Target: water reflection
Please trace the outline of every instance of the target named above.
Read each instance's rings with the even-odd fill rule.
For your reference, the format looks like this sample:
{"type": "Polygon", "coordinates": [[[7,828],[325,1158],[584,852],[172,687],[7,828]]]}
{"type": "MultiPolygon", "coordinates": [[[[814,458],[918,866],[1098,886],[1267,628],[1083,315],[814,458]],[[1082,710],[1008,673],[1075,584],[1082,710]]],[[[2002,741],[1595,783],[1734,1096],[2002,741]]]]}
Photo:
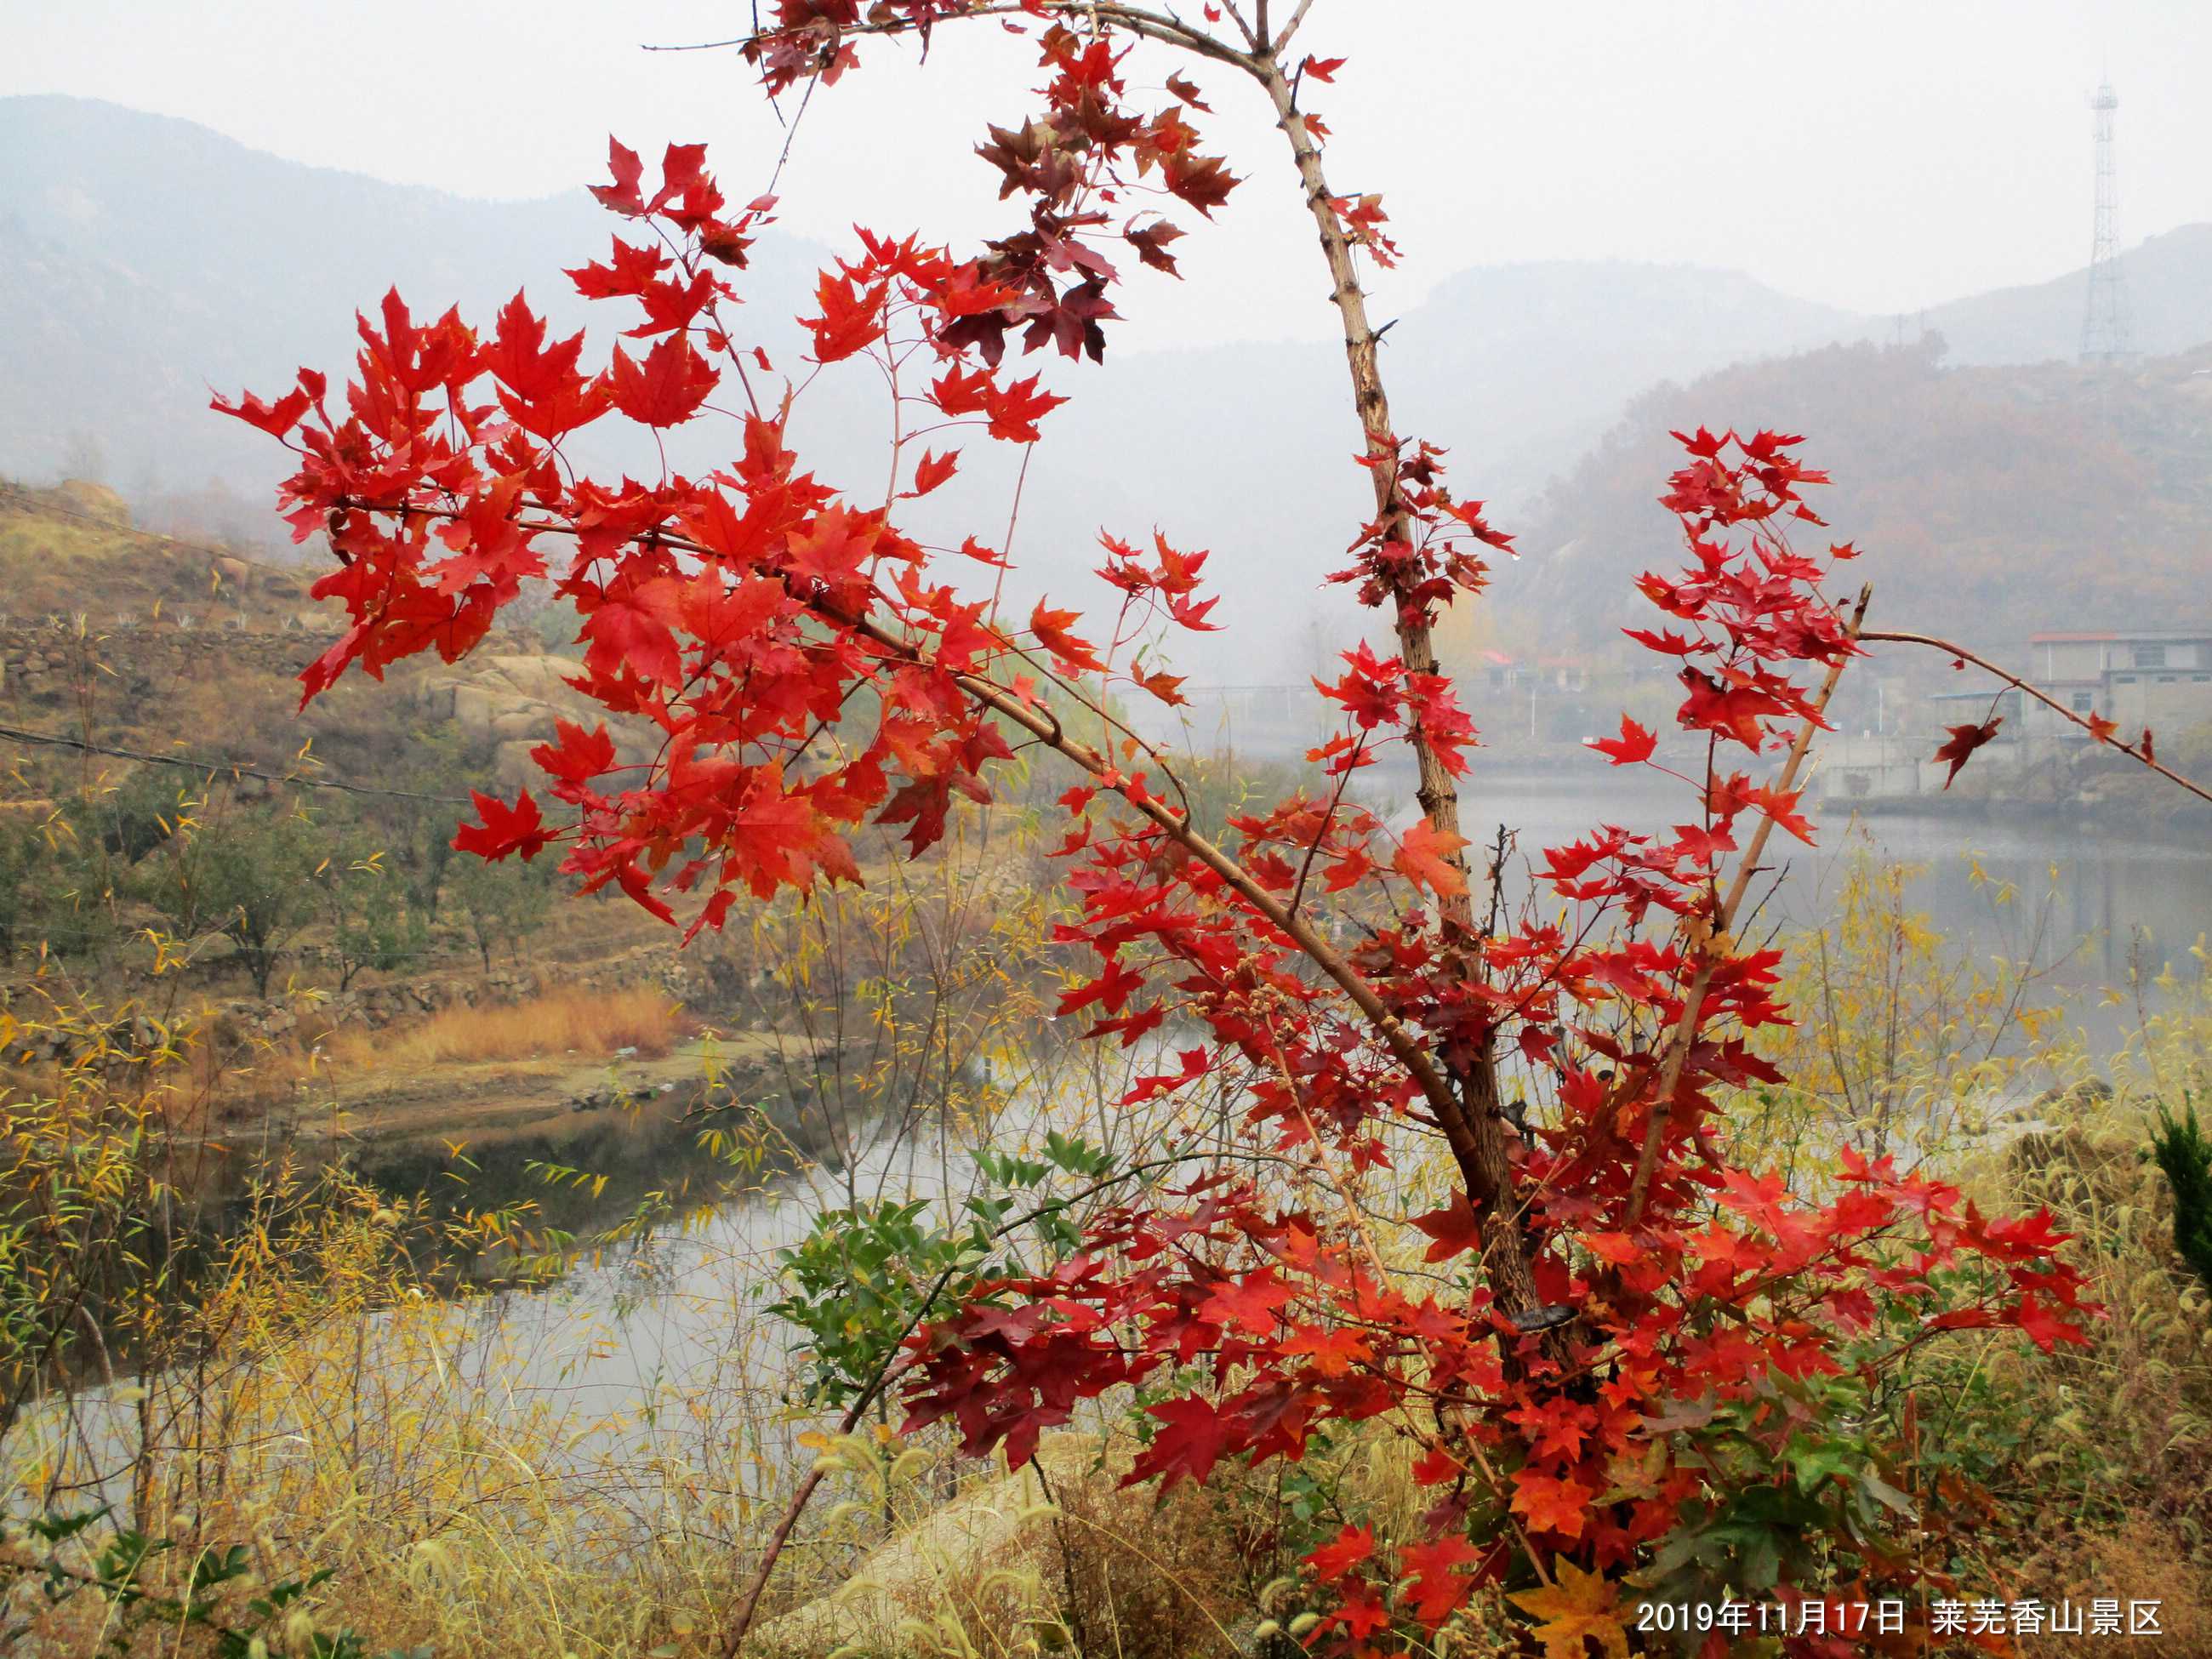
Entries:
{"type": "MultiPolygon", "coordinates": [[[[2199,835],[2153,831],[2124,817],[2091,819],[2039,807],[1924,814],[1889,813],[1820,822],[1820,845],[1810,848],[1778,832],[1767,848],[1779,884],[1761,910],[1761,924],[1790,930],[1821,927],[1830,916],[1846,861],[1855,849],[1920,868],[1910,899],[1954,947],[1978,957],[2023,961],[2033,952],[2057,964],[2054,982],[2075,993],[2082,1015],[2094,1018],[2094,1036],[2117,1036],[2116,1014],[2098,1014],[2084,994],[2124,981],[2132,951],[2142,949],[2152,969],[2179,957],[2212,927],[2212,851],[2199,835]]],[[[1688,817],[1695,799],[1686,788],[1601,778],[1586,787],[1503,783],[1486,793],[1478,780],[1466,808],[1468,833],[1486,841],[1501,822],[1516,836],[1522,857],[1537,860],[1543,848],[1585,836],[1600,818],[1653,834],[1688,817]]]]}

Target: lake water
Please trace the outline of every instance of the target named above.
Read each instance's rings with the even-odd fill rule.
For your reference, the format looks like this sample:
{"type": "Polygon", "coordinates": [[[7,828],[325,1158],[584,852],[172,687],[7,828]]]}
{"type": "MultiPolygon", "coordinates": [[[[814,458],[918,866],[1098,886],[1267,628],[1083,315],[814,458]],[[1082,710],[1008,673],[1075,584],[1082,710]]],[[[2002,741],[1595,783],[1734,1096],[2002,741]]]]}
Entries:
{"type": "MultiPolygon", "coordinates": [[[[2117,1036],[2121,1015],[2092,994],[2124,976],[2132,941],[2145,941],[2153,961],[2179,957],[2212,926],[2212,850],[2197,840],[2131,833],[2126,824],[2082,825],[2020,813],[1984,817],[1885,816],[1823,826],[1817,850],[1778,835],[1769,845],[1781,882],[1762,913],[1761,925],[1817,926],[1826,914],[1853,847],[1921,867],[1911,896],[1950,940],[1978,956],[2056,960],[2051,983],[2069,994],[2073,1013],[2098,1036],[2117,1036]]],[[[659,1243],[650,1280],[640,1281],[635,1265],[608,1263],[579,1268],[558,1291],[501,1297],[496,1316],[530,1327],[544,1352],[568,1356],[568,1382],[605,1403],[655,1377],[703,1378],[728,1358],[732,1314],[773,1264],[774,1251],[798,1238],[818,1209],[844,1202],[845,1181],[792,1176],[774,1192],[728,1205],[659,1243]],[[580,1363],[577,1333],[588,1326],[604,1346],[580,1363]]],[[[1687,793],[1657,787],[1626,791],[1602,776],[1587,788],[1503,784],[1486,794],[1479,777],[1465,799],[1468,828],[1506,823],[1526,856],[1588,832],[1602,816],[1632,829],[1657,830],[1680,817],[1687,793]]],[[[947,1168],[935,1147],[863,1154],[861,1185],[894,1195],[939,1190],[947,1168]]]]}
{"type": "MultiPolygon", "coordinates": [[[[1760,920],[1791,930],[1820,926],[1830,916],[1846,861],[1856,848],[1920,869],[1910,897],[1946,938],[1973,956],[2026,959],[2041,933],[2039,956],[2067,957],[2053,978],[2077,992],[2100,988],[2125,978],[2130,951],[2139,945],[2152,961],[2179,960],[2212,925],[2212,848],[2201,834],[2146,827],[2118,816],[2090,818],[2039,807],[1978,806],[1940,812],[1816,815],[1817,847],[1808,848],[1778,830],[1769,840],[1765,860],[1781,879],[1760,920]]],[[[1650,834],[1690,818],[1694,799],[1686,788],[1601,774],[1579,787],[1507,777],[1486,793],[1479,776],[1462,803],[1466,834],[1486,841],[1501,822],[1516,833],[1522,854],[1536,859],[1543,848],[1584,836],[1601,818],[1650,834]]]]}

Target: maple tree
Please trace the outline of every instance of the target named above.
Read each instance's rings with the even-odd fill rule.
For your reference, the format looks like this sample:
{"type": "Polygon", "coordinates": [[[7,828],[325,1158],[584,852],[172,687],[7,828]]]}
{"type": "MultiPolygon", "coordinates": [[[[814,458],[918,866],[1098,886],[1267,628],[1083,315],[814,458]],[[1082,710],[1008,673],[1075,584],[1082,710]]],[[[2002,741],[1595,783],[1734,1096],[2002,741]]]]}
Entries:
{"type": "MultiPolygon", "coordinates": [[[[1407,1437],[1431,1504],[1413,1537],[1349,1526],[1305,1558],[1325,1613],[1305,1639],[1331,1654],[1377,1654],[1444,1627],[1484,1583],[1508,1585],[1553,1653],[1625,1650],[1618,1581],[1631,1569],[1668,1593],[1820,1595],[1919,1581],[1870,1403],[1881,1378],[1942,1331],[2005,1327],[2044,1347],[2081,1340],[2081,1285],[2046,1216],[1984,1217],[1936,1173],[1852,1157],[1808,1195],[1730,1160],[1726,1096],[1776,1076],[1753,1039],[1778,1021],[1778,954],[1737,931],[1772,832],[1810,842],[1800,784],[1825,704],[1861,646],[1866,604],[1824,593],[1850,547],[1800,552],[1788,532],[1820,525],[1792,435],[1689,433],[1662,502],[1680,524],[1686,562],[1637,584],[1663,621],[1630,635],[1676,665],[1685,693],[1671,742],[1628,720],[1600,756],[1679,780],[1686,821],[1658,836],[1607,824],[1543,854],[1534,896],[1512,906],[1494,866],[1484,915],[1456,794],[1477,735],[1431,638],[1443,608],[1474,600],[1510,539],[1447,483],[1443,452],[1394,430],[1359,270],[1398,257],[1379,198],[1334,193],[1322,163],[1328,128],[1301,96],[1346,64],[1292,54],[1310,10],[1205,6],[1200,24],[1133,5],[951,0],[786,0],[743,48],[770,93],[845,76],[866,41],[987,17],[1035,35],[1042,108],[980,147],[1023,220],[974,253],[868,231],[817,281],[805,368],[867,356],[891,373],[896,421],[890,499],[866,501],[806,471],[787,434],[801,385],[733,322],[736,287],[775,200],[727,201],[696,145],[671,146],[655,182],[619,143],[598,199],[628,223],[606,258],[568,272],[580,294],[642,313],[598,373],[517,295],[484,332],[385,300],[337,410],[314,371],[279,398],[217,403],[298,452],[283,505],[299,538],[323,533],[337,563],[314,588],[350,625],[302,677],[307,696],[423,652],[464,656],[529,581],[547,579],[580,617],[580,690],[659,736],[648,766],[621,767],[610,732],[566,722],[535,754],[546,799],[482,796],[455,846],[492,860],[560,852],[579,890],[612,889],[693,933],[721,926],[739,898],[860,879],[854,835],[887,826],[919,857],[1020,743],[1053,750],[1071,770],[1058,854],[1079,909],[1058,940],[1093,966],[1061,1003],[1095,1037],[1174,1054],[1129,1104],[1208,1081],[1237,1085],[1251,1141],[1318,1173],[1296,1191],[1230,1163],[1107,1207],[1048,1271],[981,1279],[906,1336],[896,1367],[915,1427],[948,1422],[969,1450],[1024,1458],[1084,1400],[1141,1388],[1150,1437],[1133,1479],[1204,1481],[1227,1460],[1297,1459],[1317,1437],[1369,1421],[1407,1437]],[[1194,821],[1173,758],[1129,730],[1116,698],[1182,699],[1140,638],[1212,627],[1205,552],[1104,537],[1101,619],[1044,599],[1020,620],[995,602],[996,549],[924,544],[901,527],[904,505],[954,477],[964,441],[1033,446],[1062,399],[1011,365],[1029,352],[1101,359],[1122,254],[1171,272],[1180,216],[1212,215],[1242,182],[1202,146],[1200,88],[1174,73],[1155,108],[1133,92],[1131,52],[1169,48],[1255,82],[1274,109],[1330,272],[1375,509],[1329,580],[1377,612],[1389,647],[1355,641],[1321,689],[1341,722],[1312,755],[1328,787],[1210,824],[1194,821]],[[562,446],[603,421],[661,432],[709,416],[731,422],[728,459],[708,476],[601,481],[578,473],[562,446]],[[1411,757],[1421,813],[1395,836],[1351,785],[1389,754],[1411,757]],[[1440,1145],[1455,1181],[1443,1207],[1407,1214],[1390,1174],[1425,1144],[1440,1145]],[[1429,1240],[1419,1273],[1393,1267],[1376,1231],[1393,1222],[1429,1240]]],[[[781,1524],[726,1639],[733,1652],[812,1479],[781,1524]]]]}

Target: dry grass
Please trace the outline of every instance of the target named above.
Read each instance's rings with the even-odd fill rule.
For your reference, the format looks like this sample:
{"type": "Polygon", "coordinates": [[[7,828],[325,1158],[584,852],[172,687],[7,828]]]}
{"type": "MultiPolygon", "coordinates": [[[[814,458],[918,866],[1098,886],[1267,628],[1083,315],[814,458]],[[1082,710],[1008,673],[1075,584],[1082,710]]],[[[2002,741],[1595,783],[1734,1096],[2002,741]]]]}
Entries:
{"type": "MultiPolygon", "coordinates": [[[[2028,1565],[2034,1594],[2048,1601],[2063,1596],[2081,1609],[2100,1597],[2117,1600],[2124,1610],[2136,1601],[2156,1601],[2160,1637],[2132,1637],[2124,1643],[2127,1653],[2147,1659],[2199,1659],[2212,1649],[2212,1595],[2201,1552],[2174,1525],[2148,1516],[2131,1519],[2110,1535],[2072,1540],[2028,1565]]],[[[2025,1639],[2021,1645],[2023,1659],[2060,1659],[2082,1650],[2083,1637],[2045,1635],[2025,1639]]]]}
{"type": "Polygon", "coordinates": [[[609,990],[561,989],[516,1004],[446,1009],[416,1024],[374,1033],[348,1029],[334,1034],[325,1045],[330,1060],[343,1072],[416,1070],[447,1064],[544,1058],[600,1059],[627,1047],[643,1057],[664,1056],[690,1032],[690,1024],[674,1000],[655,987],[633,987],[609,990]]]}

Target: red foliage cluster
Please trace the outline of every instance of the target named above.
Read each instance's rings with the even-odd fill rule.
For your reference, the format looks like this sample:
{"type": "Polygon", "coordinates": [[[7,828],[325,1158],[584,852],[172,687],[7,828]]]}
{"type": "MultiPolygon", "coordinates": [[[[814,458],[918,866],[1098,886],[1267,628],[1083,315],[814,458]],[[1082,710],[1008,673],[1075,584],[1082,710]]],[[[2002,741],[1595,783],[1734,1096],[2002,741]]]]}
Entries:
{"type": "MultiPolygon", "coordinates": [[[[1476,734],[1444,674],[1358,643],[1321,689],[1343,722],[1315,753],[1330,787],[1234,818],[1219,841],[1190,822],[1171,763],[1129,737],[1103,751],[1076,740],[1053,709],[1112,691],[1178,701],[1178,682],[1132,650],[1152,624],[1210,628],[1205,553],[1106,538],[1101,575],[1120,607],[1105,629],[1043,601],[1018,629],[954,574],[1001,560],[981,541],[936,552],[899,528],[900,505],[952,476],[953,453],[900,454],[891,500],[858,503],[805,470],[786,443],[792,391],[724,322],[729,282],[773,203],[731,213],[694,147],[672,147],[650,196],[637,157],[617,144],[601,201],[645,234],[570,274],[580,292],[641,313],[597,374],[516,297],[483,337],[451,313],[424,325],[388,297],[337,418],[314,373],[276,404],[221,404],[298,450],[285,501],[300,538],[323,531],[338,562],[314,592],[345,606],[350,629],[304,677],[307,694],[426,651],[460,657],[532,578],[548,577],[580,619],[580,690],[659,734],[650,764],[624,770],[608,731],[567,725],[535,754],[559,810],[486,798],[456,844],[483,857],[533,856],[556,839],[581,890],[615,886],[665,919],[686,895],[698,927],[720,926],[737,897],[859,878],[850,835],[874,823],[924,851],[1019,737],[1056,749],[1079,772],[1059,852],[1080,910],[1060,937],[1093,965],[1061,1006],[1127,1045],[1177,1020],[1178,1065],[1131,1091],[1132,1105],[1209,1078],[1234,1080],[1261,1147],[1322,1170],[1342,1204],[1304,1206],[1258,1178],[1217,1170],[1166,1199],[1111,1210],[1049,1273],[994,1283],[912,1342],[914,1422],[954,1422],[968,1448],[1023,1456],[1079,1401],[1128,1384],[1161,1391],[1138,1478],[1204,1480],[1224,1458],[1295,1459],[1337,1425],[1382,1419],[1414,1440],[1431,1503],[1419,1536],[1389,1541],[1353,1527],[1307,1557],[1334,1607],[1316,1641],[1338,1653],[1376,1653],[1394,1627],[1437,1629],[1481,1582],[1559,1559],[1609,1571],[1728,1514],[1820,1423],[1808,1387],[1873,1376],[1933,1331],[2014,1326],[2043,1346],[2078,1339],[2079,1286],[2045,1219],[1990,1221],[1931,1175],[1850,1162],[1818,1204],[1729,1162],[1717,1108],[1724,1092],[1777,1080],[1749,1039],[1777,1020],[1777,954],[1731,934],[1770,827],[1810,840],[1793,780],[1835,677],[1856,653],[1856,617],[1821,595],[1832,561],[1792,551],[1784,526],[1815,523],[1791,436],[1692,434],[1663,502],[1684,529],[1686,568],[1639,582],[1668,623],[1632,636],[1680,665],[1686,821],[1658,837],[1611,825],[1543,854],[1540,907],[1477,923],[1457,836],[1430,814],[1394,836],[1346,787],[1394,743],[1455,776],[1476,734]],[[574,473],[562,446],[598,420],[665,430],[720,408],[736,426],[735,453],[711,476],[604,483],[574,473]],[[1458,1181],[1446,1206],[1401,1219],[1431,1242],[1419,1273],[1391,1270],[1353,1188],[1429,1137],[1443,1140],[1458,1181]],[[1500,1097],[1505,1064],[1520,1068],[1522,1103],[1500,1097]]],[[[1006,370],[1006,341],[1097,356],[1113,275],[1101,232],[1164,266],[1170,226],[1108,210],[1139,187],[1209,210],[1235,181],[1194,146],[1195,88],[1148,118],[1125,108],[1121,40],[1055,21],[1042,29],[1045,112],[984,146],[1030,222],[976,257],[862,233],[856,257],[820,275],[812,356],[931,361],[927,420],[1029,445],[1059,399],[1006,370]]],[[[1446,488],[1438,450],[1368,434],[1380,507],[1337,574],[1413,641],[1509,541],[1446,488]]],[[[754,52],[772,88],[850,67],[855,0],[787,0],[754,52]]],[[[884,0],[868,17],[921,30],[975,8],[952,0],[884,0]]],[[[1864,1538],[1836,1546],[1865,1580],[1909,1581],[1911,1565],[1864,1538]]],[[[1626,720],[1606,757],[1665,770],[1657,735],[1626,720]]],[[[1379,206],[1334,204],[1347,243],[1384,253],[1379,206]]]]}

